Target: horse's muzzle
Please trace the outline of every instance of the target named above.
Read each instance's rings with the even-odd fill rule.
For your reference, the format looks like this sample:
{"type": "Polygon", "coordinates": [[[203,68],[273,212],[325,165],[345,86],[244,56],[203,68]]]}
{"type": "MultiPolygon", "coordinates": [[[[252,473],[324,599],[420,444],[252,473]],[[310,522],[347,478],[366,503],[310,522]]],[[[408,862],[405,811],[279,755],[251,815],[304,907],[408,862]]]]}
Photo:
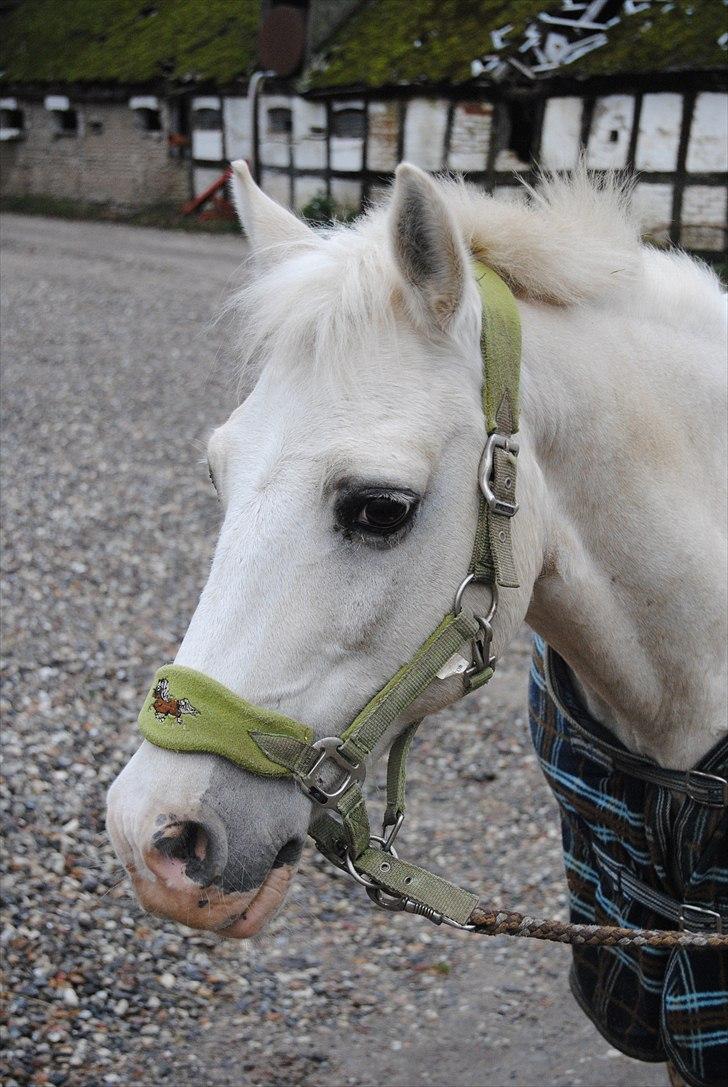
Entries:
{"type": "Polygon", "coordinates": [[[214,932],[225,938],[243,939],[259,933],[273,917],[283,903],[295,870],[294,866],[288,865],[272,868],[259,887],[244,892],[226,891],[214,884],[200,885],[181,873],[176,864],[153,849],[145,855],[146,866],[154,874],[151,880],[130,867],[129,872],[140,902],[150,913],[173,920],[192,928],[214,932]]]}
{"type": "Polygon", "coordinates": [[[228,761],[208,755],[171,753],[144,743],[115,780],[107,797],[107,828],[118,857],[128,871],[141,904],[152,913],[194,928],[216,932],[226,937],[243,938],[259,933],[283,903],[299,861],[310,814],[310,802],[289,782],[268,781],[249,775],[228,761]]]}
{"type": "MultiPolygon", "coordinates": [[[[192,820],[176,820],[155,831],[142,855],[142,865],[138,866],[129,858],[131,850],[117,847],[131,878],[140,902],[148,912],[176,921],[192,928],[215,932],[226,938],[246,938],[260,932],[282,905],[294,874],[302,845],[289,842],[274,856],[268,871],[256,885],[234,890],[234,885],[243,882],[225,863],[227,855],[226,844],[220,837],[221,828],[211,823],[192,820]]],[[[110,818],[110,830],[116,846],[118,840],[110,818]]]]}

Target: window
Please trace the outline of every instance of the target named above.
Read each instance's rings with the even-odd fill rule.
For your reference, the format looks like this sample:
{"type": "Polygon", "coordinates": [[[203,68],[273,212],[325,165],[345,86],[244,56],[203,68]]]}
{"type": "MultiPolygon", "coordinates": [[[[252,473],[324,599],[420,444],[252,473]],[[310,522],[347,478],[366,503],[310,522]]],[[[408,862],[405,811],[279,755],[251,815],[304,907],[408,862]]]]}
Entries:
{"type": "Polygon", "coordinates": [[[525,99],[521,101],[506,102],[505,127],[503,146],[513,153],[519,162],[530,162],[536,150],[536,110],[534,102],[525,99]]]}
{"type": "Polygon", "coordinates": [[[363,138],[365,131],[365,117],[363,109],[353,108],[345,108],[333,112],[332,135],[336,137],[363,138]]]}
{"type": "Polygon", "coordinates": [[[4,107],[0,108],[0,140],[5,141],[17,139],[21,138],[24,130],[24,116],[23,111],[15,107],[4,107]]]}
{"type": "Polygon", "coordinates": [[[618,143],[620,134],[618,129],[612,129],[609,134],[609,143],[618,143]]]}
{"type": "Polygon", "coordinates": [[[193,113],[193,129],[200,131],[220,131],[222,128],[222,114],[220,109],[208,108],[201,108],[195,109],[193,113]]]}
{"type": "Polygon", "coordinates": [[[289,108],[283,107],[278,107],[267,110],[268,135],[289,134],[292,130],[292,112],[289,108]]]}
{"type": "Polygon", "coordinates": [[[51,123],[51,129],[55,138],[78,135],[78,115],[76,109],[54,109],[49,111],[51,123]]]}
{"type": "Polygon", "coordinates": [[[134,124],[138,131],[151,133],[156,132],[160,132],[162,129],[160,109],[156,108],[142,107],[134,109],[134,124]]]}

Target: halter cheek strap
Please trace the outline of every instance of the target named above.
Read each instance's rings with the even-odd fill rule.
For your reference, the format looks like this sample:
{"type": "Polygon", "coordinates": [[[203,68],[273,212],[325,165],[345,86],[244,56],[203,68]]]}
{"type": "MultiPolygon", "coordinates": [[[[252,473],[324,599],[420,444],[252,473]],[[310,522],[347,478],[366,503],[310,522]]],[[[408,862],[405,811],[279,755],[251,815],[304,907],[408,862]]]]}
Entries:
{"type": "Polygon", "coordinates": [[[219,754],[254,774],[294,779],[316,805],[310,832],[320,850],[338,867],[349,872],[381,908],[419,913],[438,923],[467,928],[478,897],[398,857],[393,844],[405,814],[406,757],[419,721],[406,727],[391,745],[387,776],[387,802],[381,835],[372,835],[362,790],[367,761],[390,728],[435,680],[462,674],[465,693],[490,681],[497,663],[491,653],[492,621],[497,608],[499,587],[518,587],[511,538],[511,521],[518,508],[515,499],[521,344],[520,322],[515,300],[501,277],[481,263],[475,263],[474,271],[483,303],[481,350],[483,365],[484,450],[478,474],[479,506],[474,545],[468,572],[454,595],[454,606],[414,655],[365,706],[341,734],[314,741],[312,729],[281,714],[250,704],[200,672],[173,665],[160,669],[140,713],[139,728],[148,741],[174,751],[219,754]],[[462,605],[469,585],[487,583],[493,595],[487,615],[474,615],[462,605]]]}

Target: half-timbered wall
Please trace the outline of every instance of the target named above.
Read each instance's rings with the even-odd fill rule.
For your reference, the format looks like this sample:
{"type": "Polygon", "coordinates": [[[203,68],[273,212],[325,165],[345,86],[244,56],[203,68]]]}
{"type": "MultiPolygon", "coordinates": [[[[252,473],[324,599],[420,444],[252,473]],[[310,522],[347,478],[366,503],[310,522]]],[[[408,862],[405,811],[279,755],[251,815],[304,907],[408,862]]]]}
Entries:
{"type": "MultiPolygon", "coordinates": [[[[533,162],[548,170],[570,171],[583,153],[592,170],[624,169],[636,172],[635,200],[647,234],[657,241],[677,243],[711,257],[727,251],[728,94],[699,86],[695,89],[652,90],[520,97],[506,90],[461,100],[441,94],[312,99],[281,91],[262,94],[259,103],[259,155],[262,187],[276,200],[299,211],[323,192],[343,207],[357,210],[384,190],[398,162],[405,158],[430,171],[451,170],[504,199],[524,199],[517,177],[533,178],[533,162]]],[[[35,193],[138,206],[168,200],[184,202],[191,188],[198,195],[219,178],[232,158],[252,158],[252,122],[249,98],[222,94],[194,95],[166,100],[149,95],[121,101],[79,101],[63,96],[2,98],[0,137],[3,194],[35,193]],[[177,148],[183,106],[190,133],[177,148]]]]}
{"type": "MultiPolygon", "coordinates": [[[[635,199],[647,233],[657,241],[671,241],[711,255],[726,249],[728,158],[728,94],[707,91],[611,93],[600,96],[565,95],[527,100],[500,98],[457,101],[443,97],[374,98],[315,101],[288,94],[262,94],[259,103],[261,184],[272,197],[299,211],[318,193],[327,193],[342,206],[357,210],[388,182],[398,161],[404,158],[430,171],[452,170],[504,198],[522,198],[516,187],[518,176],[532,177],[533,161],[548,170],[572,170],[582,151],[591,170],[629,169],[638,172],[635,199]]],[[[251,157],[251,117],[247,98],[223,98],[219,159],[195,162],[195,188],[200,192],[219,171],[222,158],[251,157]]],[[[194,128],[196,112],[193,105],[193,147],[197,146],[194,128]]]]}

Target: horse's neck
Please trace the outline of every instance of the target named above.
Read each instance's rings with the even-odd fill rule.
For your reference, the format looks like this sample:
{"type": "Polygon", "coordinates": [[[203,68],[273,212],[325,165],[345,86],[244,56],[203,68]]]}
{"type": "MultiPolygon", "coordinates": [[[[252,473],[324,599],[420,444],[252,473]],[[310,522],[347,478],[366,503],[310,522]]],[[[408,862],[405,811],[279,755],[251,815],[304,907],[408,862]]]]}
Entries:
{"type": "Polygon", "coordinates": [[[533,458],[530,462],[543,510],[543,569],[535,583],[527,620],[570,664],[593,714],[616,733],[627,746],[675,768],[688,768],[709,750],[726,729],[725,530],[722,431],[724,427],[719,358],[709,358],[716,345],[651,324],[583,310],[571,313],[524,307],[523,433],[533,458]]]}

